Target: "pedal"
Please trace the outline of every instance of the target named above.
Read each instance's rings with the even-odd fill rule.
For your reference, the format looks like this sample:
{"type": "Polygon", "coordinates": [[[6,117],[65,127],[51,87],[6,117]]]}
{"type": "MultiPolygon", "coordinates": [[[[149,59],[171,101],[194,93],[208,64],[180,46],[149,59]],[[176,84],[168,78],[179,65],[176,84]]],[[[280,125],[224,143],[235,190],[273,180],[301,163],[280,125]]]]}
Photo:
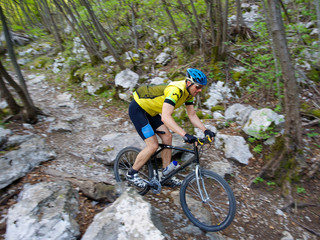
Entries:
{"type": "Polygon", "coordinates": [[[149,187],[150,186],[152,191],[154,194],[158,194],[160,193],[162,188],[160,183],[157,179],[153,178],[149,183],[149,187]]]}

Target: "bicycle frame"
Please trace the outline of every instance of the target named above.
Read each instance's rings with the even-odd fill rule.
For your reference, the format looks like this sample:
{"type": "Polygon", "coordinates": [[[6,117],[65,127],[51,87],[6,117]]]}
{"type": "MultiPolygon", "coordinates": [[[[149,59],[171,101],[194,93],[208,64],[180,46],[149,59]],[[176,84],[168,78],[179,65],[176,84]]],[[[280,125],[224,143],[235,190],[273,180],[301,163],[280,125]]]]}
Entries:
{"type": "MultiPolygon", "coordinates": [[[[193,150],[188,149],[180,147],[178,147],[170,145],[163,144],[159,144],[160,149],[159,149],[154,153],[150,159],[152,161],[154,161],[155,165],[156,166],[154,170],[156,171],[156,176],[157,180],[159,176],[159,169],[157,159],[157,155],[165,149],[177,150],[188,153],[193,153],[191,154],[196,155],[181,165],[176,169],[171,172],[165,177],[160,181],[161,186],[162,185],[174,175],[183,170],[191,164],[194,163],[196,163],[198,167],[200,163],[199,158],[199,151],[198,147],[194,142],[193,146],[193,150]]],[[[152,172],[152,178],[154,178],[155,176],[154,172],[152,172]]]]}
{"type": "MultiPolygon", "coordinates": [[[[235,216],[236,208],[236,202],[232,190],[226,181],[218,174],[212,171],[202,168],[200,164],[200,157],[202,150],[202,145],[206,143],[211,143],[211,138],[202,138],[188,148],[179,147],[163,144],[159,144],[159,148],[151,157],[147,163],[143,173],[143,181],[149,184],[142,189],[136,186],[139,194],[144,195],[150,190],[155,194],[159,194],[163,186],[175,186],[168,183],[173,176],[184,170],[189,166],[192,165],[191,173],[187,172],[180,188],[180,201],[182,209],[191,222],[201,229],[206,231],[213,232],[219,231],[229,226],[235,216]],[[158,154],[165,149],[169,149],[192,154],[189,160],[185,161],[166,176],[161,176],[161,163],[158,159],[158,154]],[[202,209],[212,216],[208,218],[198,211],[199,208],[204,208],[202,209]]],[[[118,182],[125,181],[123,174],[123,170],[128,170],[135,160],[135,156],[139,153],[140,149],[133,147],[127,147],[118,154],[114,166],[116,179],[118,182]]]]}

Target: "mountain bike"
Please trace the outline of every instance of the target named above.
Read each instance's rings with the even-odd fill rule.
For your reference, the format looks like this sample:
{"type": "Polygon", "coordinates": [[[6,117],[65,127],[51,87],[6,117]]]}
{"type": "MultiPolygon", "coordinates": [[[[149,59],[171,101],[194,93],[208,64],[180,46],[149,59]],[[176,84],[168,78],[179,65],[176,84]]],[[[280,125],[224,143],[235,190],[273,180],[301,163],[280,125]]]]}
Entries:
{"type": "MultiPolygon", "coordinates": [[[[154,153],[150,159],[139,171],[139,175],[148,185],[144,188],[135,187],[138,193],[144,195],[150,190],[156,194],[160,193],[163,186],[174,176],[188,167],[192,167],[193,171],[186,176],[180,188],[180,201],[182,209],[191,222],[202,230],[210,232],[215,232],[224,229],[230,225],[234,218],[236,210],[236,203],[234,195],[228,183],[218,174],[209,170],[203,169],[200,165],[200,153],[202,152],[204,144],[210,143],[212,141],[203,137],[193,144],[193,148],[191,149],[163,144],[159,144],[159,149],[154,153]],[[188,160],[180,165],[166,176],[162,177],[160,173],[161,159],[158,154],[165,149],[170,149],[195,155],[188,160]]],[[[135,147],[126,147],[119,152],[114,163],[114,173],[117,182],[121,182],[126,181],[126,176],[127,172],[132,166],[140,150],[135,147]]]]}

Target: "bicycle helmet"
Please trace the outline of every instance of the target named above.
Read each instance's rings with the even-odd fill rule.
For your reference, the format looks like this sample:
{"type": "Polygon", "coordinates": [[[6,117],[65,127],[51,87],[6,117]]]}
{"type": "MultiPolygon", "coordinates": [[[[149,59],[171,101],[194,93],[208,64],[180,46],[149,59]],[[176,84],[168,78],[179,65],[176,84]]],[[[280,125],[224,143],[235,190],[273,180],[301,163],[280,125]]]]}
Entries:
{"type": "Polygon", "coordinates": [[[201,71],[197,69],[192,68],[188,68],[186,74],[187,80],[191,81],[193,83],[197,83],[201,85],[206,85],[207,83],[207,78],[205,74],[201,71]]]}

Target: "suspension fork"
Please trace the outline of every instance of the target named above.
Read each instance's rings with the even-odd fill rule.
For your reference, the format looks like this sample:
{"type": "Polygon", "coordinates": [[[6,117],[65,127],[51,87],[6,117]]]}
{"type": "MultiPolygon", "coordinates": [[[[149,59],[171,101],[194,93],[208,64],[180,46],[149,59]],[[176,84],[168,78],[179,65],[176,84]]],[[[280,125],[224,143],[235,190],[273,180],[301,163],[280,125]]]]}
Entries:
{"type": "Polygon", "coordinates": [[[209,200],[209,196],[208,196],[204,182],[204,180],[201,173],[200,165],[197,165],[195,170],[196,180],[199,192],[203,203],[205,203],[209,200]]]}

